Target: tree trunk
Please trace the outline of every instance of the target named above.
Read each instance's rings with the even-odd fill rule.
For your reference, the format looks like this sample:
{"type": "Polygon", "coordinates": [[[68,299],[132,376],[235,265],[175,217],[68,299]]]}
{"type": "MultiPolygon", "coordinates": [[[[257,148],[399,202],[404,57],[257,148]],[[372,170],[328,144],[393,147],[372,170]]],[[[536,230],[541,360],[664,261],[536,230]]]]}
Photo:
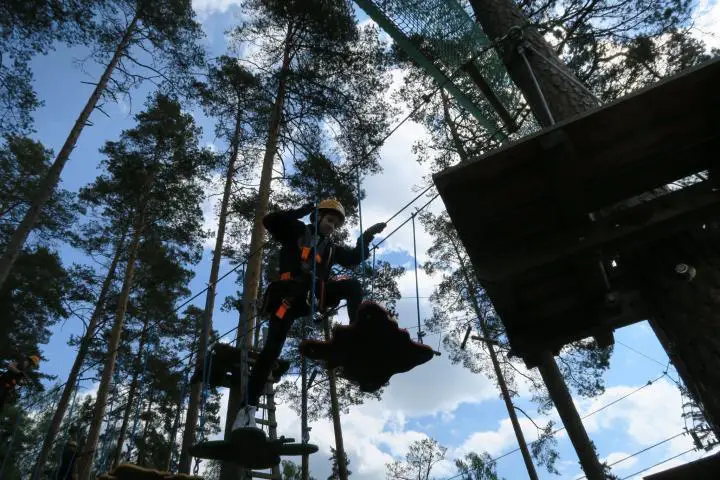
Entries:
{"type": "MultiPolygon", "coordinates": [[[[174,452],[175,441],[179,427],[180,417],[181,416],[184,403],[185,387],[180,390],[180,395],[177,406],[177,409],[170,433],[168,451],[167,463],[165,471],[171,471],[174,452]]],[[[188,384],[191,372],[186,369],[185,382],[184,386],[188,384]]],[[[190,351],[194,351],[196,347],[196,343],[194,343],[190,351]]],[[[189,364],[192,365],[192,358],[189,364]]]]}
{"type": "Polygon", "coordinates": [[[582,420],[575,407],[568,389],[554,359],[553,353],[544,350],[541,354],[541,362],[538,368],[547,387],[550,395],[571,441],[578,455],[583,470],[588,480],[604,480],[606,477],[599,461],[593,445],[589,438],[583,425],[582,420]]]}
{"type": "MultiPolygon", "coordinates": [[[[301,360],[301,441],[304,445],[308,440],[309,432],[307,418],[308,374],[308,366],[306,357],[302,355],[301,360]]],[[[307,453],[302,455],[301,464],[301,476],[302,480],[309,480],[309,456],[307,453]]],[[[303,321],[302,329],[305,330],[305,321],[303,321]]]]}
{"type": "MultiPolygon", "coordinates": [[[[241,112],[238,108],[236,115],[236,121],[233,136],[231,140],[231,149],[222,201],[218,222],[218,230],[213,255],[206,299],[205,310],[196,363],[196,371],[204,368],[205,356],[208,344],[208,336],[212,329],[212,320],[215,302],[216,284],[218,279],[227,218],[228,207],[232,190],[232,185],[242,129],[241,112]]],[[[179,463],[179,473],[189,473],[191,460],[189,450],[194,441],[203,384],[201,380],[191,385],[191,389],[184,430],[179,463]]]]}
{"type": "MultiPolygon", "coordinates": [[[[103,420],[109,388],[114,371],[117,353],[120,342],[123,324],[134,276],[136,260],[138,255],[142,234],[144,228],[146,203],[137,215],[133,230],[133,236],[129,251],[127,265],[120,294],[117,305],[114,324],[112,328],[108,345],[108,352],[102,373],[95,404],[93,419],[87,437],[85,450],[92,452],[96,449],[103,420]]],[[[87,455],[80,460],[79,474],[79,480],[89,480],[92,469],[94,455],[87,455]]]]}
{"type": "Polygon", "coordinates": [[[155,393],[151,391],[148,397],[148,403],[147,407],[145,411],[145,419],[141,441],[139,442],[138,453],[138,457],[137,464],[141,466],[145,466],[145,458],[147,450],[147,435],[150,424],[151,415],[151,411],[154,399],[152,393],[155,393]]]}
{"type": "Polygon", "coordinates": [[[134,400],[138,385],[142,364],[141,358],[144,352],[147,339],[147,325],[145,325],[139,342],[137,354],[135,358],[132,377],[127,395],[128,400],[124,409],[121,425],[118,436],[112,464],[112,468],[116,467],[120,462],[123,446],[129,423],[129,419],[133,409],[134,400]]]}
{"type": "Polygon", "coordinates": [[[118,263],[122,254],[127,231],[121,237],[116,246],[114,255],[103,283],[85,334],[82,339],[75,359],[54,414],[48,431],[43,442],[31,475],[31,480],[39,480],[46,463],[71,398],[84,361],[96,331],[99,320],[104,309],[105,301],[113,281],[118,263]]]}
{"type": "MultiPolygon", "coordinates": [[[[292,25],[288,24],[282,64],[279,73],[279,82],[275,100],[269,121],[267,138],[258,193],[258,197],[245,275],[243,293],[243,309],[240,316],[245,318],[239,321],[239,327],[244,324],[247,331],[252,332],[255,324],[255,305],[258,297],[259,283],[262,266],[262,256],[265,230],[262,221],[266,213],[270,195],[273,168],[286,91],[286,79],[290,64],[290,56],[292,45],[292,25]]],[[[242,403],[241,390],[233,386],[230,390],[230,395],[225,426],[225,433],[226,439],[230,433],[234,417],[242,403]]],[[[222,462],[221,479],[226,480],[239,478],[234,464],[222,462]]],[[[238,331],[238,344],[244,338],[249,349],[253,335],[243,335],[238,331]]]]}
{"type": "Polygon", "coordinates": [[[90,115],[96,106],[115,68],[124,54],[134,32],[138,19],[137,13],[127,28],[115,51],[112,58],[72,128],[70,133],[49,170],[38,187],[37,193],[23,219],[8,242],[5,251],[0,259],[0,289],[6,280],[19,253],[23,247],[30,232],[36,223],[42,210],[51,196],[60,179],[61,173],[90,115]]]}
{"type": "MultiPolygon", "coordinates": [[[[331,411],[333,423],[335,439],[336,443],[335,448],[336,459],[338,467],[338,475],[340,480],[347,480],[348,476],[341,422],[336,384],[336,376],[333,370],[328,369],[329,386],[331,401],[331,411]]],[[[331,334],[330,327],[328,318],[323,320],[324,328],[325,340],[329,342],[331,334]]]]}
{"type": "MultiPolygon", "coordinates": [[[[597,100],[575,77],[571,70],[560,60],[550,45],[534,27],[526,26],[522,31],[522,41],[527,59],[532,69],[532,75],[517,49],[518,44],[510,39],[504,42],[496,49],[506,67],[510,77],[525,97],[536,119],[544,127],[584,112],[598,105],[597,100]],[[545,107],[546,102],[551,115],[549,116],[545,107]],[[542,95],[538,91],[535,80],[540,88],[542,95]]],[[[492,39],[503,37],[513,28],[519,28],[527,24],[528,20],[513,0],[469,0],[478,21],[486,35],[492,39]]]]}

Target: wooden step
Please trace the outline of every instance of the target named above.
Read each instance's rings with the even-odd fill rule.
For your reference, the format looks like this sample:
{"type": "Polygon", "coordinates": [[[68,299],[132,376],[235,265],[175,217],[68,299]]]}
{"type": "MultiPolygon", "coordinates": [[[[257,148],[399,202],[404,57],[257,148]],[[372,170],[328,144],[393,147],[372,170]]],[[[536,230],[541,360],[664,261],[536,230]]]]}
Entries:
{"type": "Polygon", "coordinates": [[[279,480],[282,478],[280,477],[275,476],[271,473],[268,473],[255,471],[251,471],[250,473],[252,478],[266,479],[273,480],[279,480]]]}
{"type": "Polygon", "coordinates": [[[277,427],[277,423],[275,422],[271,422],[267,420],[259,418],[256,418],[256,423],[260,425],[264,425],[273,428],[277,427]]]}

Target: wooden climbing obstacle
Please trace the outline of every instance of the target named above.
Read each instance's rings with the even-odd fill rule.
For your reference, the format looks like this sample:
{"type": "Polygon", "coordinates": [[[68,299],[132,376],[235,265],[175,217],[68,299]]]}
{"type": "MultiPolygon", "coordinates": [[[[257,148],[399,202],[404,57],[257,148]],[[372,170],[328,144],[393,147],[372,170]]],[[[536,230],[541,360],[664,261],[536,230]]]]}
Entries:
{"type": "Polygon", "coordinates": [[[720,196],[716,171],[720,163],[720,59],[702,64],[603,106],[506,145],[472,161],[448,169],[435,175],[434,181],[478,277],[503,321],[513,350],[531,367],[537,365],[537,352],[548,348],[556,352],[565,344],[594,335],[603,343],[612,343],[612,329],[647,318],[633,289],[615,263],[616,252],[641,248],[647,242],[701,225],[720,216],[720,196]],[[684,178],[696,182],[687,187],[665,187],[684,178]]]}

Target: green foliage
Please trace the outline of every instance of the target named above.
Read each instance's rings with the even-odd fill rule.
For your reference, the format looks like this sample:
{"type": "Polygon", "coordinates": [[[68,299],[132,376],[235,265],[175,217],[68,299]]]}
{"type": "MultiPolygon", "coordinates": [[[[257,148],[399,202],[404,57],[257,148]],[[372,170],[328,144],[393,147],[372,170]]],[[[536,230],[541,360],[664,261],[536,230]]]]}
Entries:
{"type": "Polygon", "coordinates": [[[2,477],[17,480],[29,478],[30,471],[36,454],[39,449],[39,443],[37,439],[41,437],[48,428],[60,390],[55,386],[45,395],[34,392],[24,392],[20,400],[14,404],[6,404],[0,414],[0,465],[7,455],[5,470],[2,477]]]}
{"type": "Polygon", "coordinates": [[[87,15],[90,10],[104,2],[83,0],[8,0],[0,3],[0,50],[3,54],[0,64],[0,133],[26,134],[32,130],[32,112],[43,104],[32,87],[33,77],[30,65],[33,55],[46,54],[54,49],[56,40],[77,45],[85,40],[90,30],[92,15],[87,15]]]}
{"type": "Polygon", "coordinates": [[[465,455],[464,459],[456,459],[455,464],[458,471],[457,476],[458,480],[502,480],[497,474],[495,470],[496,466],[487,452],[479,454],[472,452],[465,455]]]}
{"type": "Polygon", "coordinates": [[[611,100],[708,59],[707,47],[693,36],[692,15],[693,3],[683,0],[641,0],[633,2],[620,2],[613,0],[603,0],[582,5],[577,2],[564,0],[544,0],[523,3],[522,7],[531,20],[546,37],[552,37],[556,50],[581,81],[586,84],[604,101],[611,100]]]}
{"type": "Polygon", "coordinates": [[[201,202],[204,196],[203,183],[217,160],[211,152],[198,147],[200,131],[190,115],[181,113],[180,105],[177,101],[163,94],[157,94],[150,99],[147,111],[135,115],[139,126],[122,132],[120,141],[108,141],[100,151],[106,156],[101,162],[107,173],[102,174],[90,185],[81,190],[80,198],[104,218],[115,231],[124,231],[129,222],[128,218],[142,211],[146,222],[152,225],[151,231],[161,239],[168,249],[172,245],[183,246],[175,251],[179,260],[190,262],[199,260],[201,244],[203,238],[201,202]]]}
{"type": "Polygon", "coordinates": [[[97,19],[93,29],[93,57],[100,65],[107,65],[135,16],[138,20],[131,37],[131,41],[113,75],[113,80],[102,94],[115,102],[121,94],[128,95],[142,83],[149,82],[161,90],[183,96],[192,95],[193,69],[202,67],[205,62],[205,53],[199,42],[204,36],[201,26],[196,20],[191,0],[120,0],[109,3],[97,12],[97,19]]]}
{"type": "MultiPolygon", "coordinates": [[[[44,148],[41,143],[26,137],[6,134],[0,148],[0,246],[6,241],[25,215],[40,182],[47,172],[51,162],[52,152],[44,148]]],[[[63,189],[57,189],[42,210],[40,218],[34,227],[33,233],[37,241],[44,242],[65,237],[69,227],[75,220],[78,212],[73,194],[63,189]]]]}
{"type": "Polygon", "coordinates": [[[447,448],[439,444],[435,439],[429,438],[425,438],[414,442],[410,445],[404,460],[396,460],[390,463],[386,464],[386,478],[389,480],[430,480],[436,478],[431,476],[432,470],[436,464],[444,459],[447,448]]]}
{"type": "Polygon", "coordinates": [[[259,129],[260,126],[252,123],[253,120],[258,121],[257,116],[261,120],[268,121],[262,114],[261,93],[258,89],[259,85],[259,80],[255,75],[240,64],[237,59],[224,55],[217,58],[208,68],[207,82],[195,82],[194,87],[197,97],[206,114],[216,119],[215,132],[217,137],[224,140],[230,145],[242,139],[243,143],[247,141],[247,135],[255,133],[247,127],[259,129]],[[240,126],[240,131],[236,132],[236,125],[240,126]],[[238,133],[241,138],[234,138],[238,133]]]}
{"type": "MultiPolygon", "coordinates": [[[[281,463],[281,474],[283,480],[303,480],[302,474],[302,470],[301,466],[291,461],[287,460],[283,460],[281,463]]],[[[309,480],[317,480],[313,477],[309,476],[309,480]]]]}
{"type": "Polygon", "coordinates": [[[0,290],[0,306],[3,312],[3,320],[0,324],[0,350],[3,354],[0,360],[6,361],[39,352],[40,345],[47,343],[50,337],[50,327],[59,320],[70,315],[64,303],[72,289],[72,280],[62,265],[58,255],[44,247],[38,247],[35,251],[22,251],[8,279],[0,290]]]}
{"type": "MultiPolygon", "coordinates": [[[[331,455],[330,460],[332,468],[331,475],[326,480],[340,480],[340,468],[338,455],[337,450],[333,447],[331,447],[331,455]]],[[[353,473],[348,467],[350,461],[346,452],[344,452],[344,462],[348,477],[353,473]]]]}

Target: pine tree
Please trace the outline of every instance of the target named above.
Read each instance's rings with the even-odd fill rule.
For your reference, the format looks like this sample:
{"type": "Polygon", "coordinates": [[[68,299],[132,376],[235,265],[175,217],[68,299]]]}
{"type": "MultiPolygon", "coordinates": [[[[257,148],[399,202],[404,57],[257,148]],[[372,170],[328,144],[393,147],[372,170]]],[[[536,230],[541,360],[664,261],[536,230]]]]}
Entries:
{"type": "Polygon", "coordinates": [[[396,460],[390,463],[386,464],[386,478],[395,480],[431,480],[432,469],[436,464],[444,459],[447,448],[442,446],[434,438],[424,438],[426,439],[416,441],[411,444],[404,460],[396,460]]]}
{"type": "MultiPolygon", "coordinates": [[[[272,175],[278,151],[289,151],[292,146],[304,156],[321,152],[325,138],[333,137],[349,159],[353,159],[365,171],[376,166],[377,151],[370,155],[369,142],[377,141],[386,129],[388,109],[384,108],[381,93],[387,78],[382,76],[384,59],[377,38],[377,32],[358,32],[346,1],[281,2],[253,0],[245,2],[245,9],[253,12],[252,19],[238,29],[235,38],[240,43],[250,40],[261,45],[259,54],[247,61],[264,73],[263,91],[274,92],[267,102],[270,107],[266,114],[265,145],[257,196],[252,196],[254,209],[250,222],[250,244],[242,256],[248,260],[245,275],[240,325],[254,326],[254,304],[259,295],[264,237],[262,219],[267,212],[272,184],[272,175]],[[337,122],[345,127],[342,134],[329,136],[322,126],[327,121],[337,122]]],[[[239,405],[240,393],[232,389],[226,432],[239,405]]],[[[184,462],[180,471],[187,471],[184,462]]]]}
{"type": "MultiPolygon", "coordinates": [[[[340,479],[340,468],[338,454],[335,448],[331,447],[331,455],[330,460],[332,468],[331,475],[326,480],[336,480],[340,479]]],[[[352,472],[346,467],[349,465],[350,461],[346,453],[344,461],[348,477],[352,472]]]]}
{"type": "Polygon", "coordinates": [[[456,459],[455,464],[458,471],[457,478],[460,480],[503,480],[497,474],[495,470],[496,465],[492,460],[490,456],[485,452],[479,455],[476,453],[472,452],[465,455],[464,459],[456,459]]]}
{"type": "Polygon", "coordinates": [[[32,112],[42,104],[32,86],[33,75],[30,66],[33,56],[46,54],[54,49],[57,40],[74,46],[86,42],[91,30],[92,16],[86,13],[105,2],[81,0],[65,0],[60,2],[51,0],[34,0],[29,2],[3,2],[0,6],[0,49],[3,53],[3,60],[0,64],[0,134],[28,134],[32,129],[32,112]]]}
{"type": "MultiPolygon", "coordinates": [[[[238,172],[248,165],[240,159],[241,147],[248,142],[248,125],[257,109],[258,93],[256,89],[257,79],[249,72],[230,57],[224,56],[219,58],[209,71],[207,84],[201,83],[196,84],[205,112],[216,118],[216,135],[229,145],[227,160],[223,162],[225,181],[219,212],[216,240],[212,260],[205,305],[205,315],[196,358],[196,370],[203,369],[215,304],[215,292],[225,240],[225,234],[234,180],[238,172]]],[[[202,383],[195,383],[192,387],[185,425],[183,444],[187,445],[194,440],[202,383]]]]}
{"type": "MultiPolygon", "coordinates": [[[[108,173],[100,176],[89,189],[96,195],[97,203],[103,206],[104,214],[124,224],[131,221],[132,229],[122,287],[118,298],[99,389],[94,419],[88,435],[87,447],[93,450],[96,446],[107,400],[110,382],[113,374],[128,304],[133,288],[137,261],[144,239],[151,238],[161,239],[165,248],[171,250],[176,262],[192,264],[199,261],[203,236],[201,202],[203,197],[202,184],[215,159],[211,153],[198,148],[199,131],[190,116],[181,113],[179,103],[166,95],[156,94],[149,100],[147,110],[137,115],[138,127],[123,132],[119,141],[106,143],[102,150],[106,157],[103,161],[108,173]]],[[[85,461],[82,465],[80,478],[85,479],[90,473],[91,465],[85,461]]]]}
{"type": "Polygon", "coordinates": [[[99,23],[91,28],[95,54],[100,62],[107,65],[94,90],[74,124],[63,146],[31,197],[31,202],[27,211],[5,246],[4,252],[0,260],[0,288],[6,280],[15,261],[46,204],[53,194],[60,179],[61,173],[84,127],[95,109],[101,109],[99,102],[103,96],[111,96],[129,92],[132,87],[144,81],[152,81],[181,92],[188,86],[190,69],[203,63],[203,54],[197,43],[201,35],[200,26],[195,20],[190,0],[175,1],[123,0],[106,5],[100,2],[94,3],[98,10],[89,10],[93,15],[82,12],[88,18],[97,18],[99,23]],[[117,71],[121,74],[113,76],[117,71]]]}

